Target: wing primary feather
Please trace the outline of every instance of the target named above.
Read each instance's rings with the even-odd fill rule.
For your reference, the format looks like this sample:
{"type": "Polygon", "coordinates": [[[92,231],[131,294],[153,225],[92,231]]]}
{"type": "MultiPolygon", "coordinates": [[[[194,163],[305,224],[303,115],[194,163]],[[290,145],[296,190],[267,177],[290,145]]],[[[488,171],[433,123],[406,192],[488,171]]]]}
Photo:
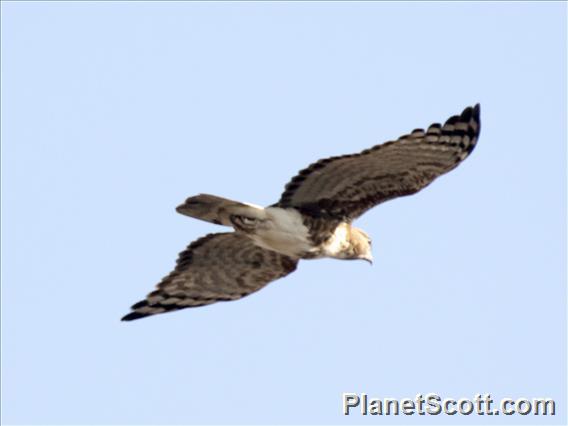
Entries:
{"type": "Polygon", "coordinates": [[[291,207],[308,210],[313,214],[331,214],[338,218],[354,219],[376,205],[394,198],[413,194],[427,186],[438,177],[450,171],[465,159],[475,148],[480,131],[480,105],[464,108],[463,113],[449,117],[444,124],[434,123],[425,130],[419,128],[395,140],[376,145],[359,153],[332,157],[317,161],[301,171],[287,184],[279,201],[272,206],[287,208],[291,207]]]}
{"type": "Polygon", "coordinates": [[[135,311],[134,311],[122,317],[121,321],[130,321],[135,320],[146,317],[151,315],[153,314],[147,313],[146,314],[135,311]]]}
{"type": "Polygon", "coordinates": [[[122,318],[123,321],[130,321],[156,314],[165,313],[182,309],[207,305],[215,302],[236,300],[257,291],[269,283],[296,270],[298,259],[293,258],[256,246],[251,239],[238,232],[209,234],[193,242],[179,255],[175,269],[158,284],[156,289],[143,300],[130,307],[133,311],[122,318]]]}

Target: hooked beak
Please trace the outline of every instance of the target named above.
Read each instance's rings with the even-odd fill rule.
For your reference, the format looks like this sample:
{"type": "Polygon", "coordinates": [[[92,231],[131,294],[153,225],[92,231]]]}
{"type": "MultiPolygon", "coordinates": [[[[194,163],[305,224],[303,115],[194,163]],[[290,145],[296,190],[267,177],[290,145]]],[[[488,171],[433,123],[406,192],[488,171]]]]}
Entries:
{"type": "Polygon", "coordinates": [[[371,265],[373,264],[373,258],[371,254],[368,254],[367,256],[360,258],[366,261],[371,265]]]}

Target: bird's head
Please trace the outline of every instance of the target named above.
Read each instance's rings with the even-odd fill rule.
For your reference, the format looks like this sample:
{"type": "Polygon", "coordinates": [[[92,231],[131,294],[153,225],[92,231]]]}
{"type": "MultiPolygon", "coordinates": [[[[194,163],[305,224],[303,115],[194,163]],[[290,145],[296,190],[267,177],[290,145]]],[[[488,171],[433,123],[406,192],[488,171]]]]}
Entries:
{"type": "Polygon", "coordinates": [[[372,242],[371,238],[365,232],[358,228],[352,227],[350,235],[350,251],[353,259],[360,259],[365,260],[372,264],[373,260],[371,248],[372,242]]]}

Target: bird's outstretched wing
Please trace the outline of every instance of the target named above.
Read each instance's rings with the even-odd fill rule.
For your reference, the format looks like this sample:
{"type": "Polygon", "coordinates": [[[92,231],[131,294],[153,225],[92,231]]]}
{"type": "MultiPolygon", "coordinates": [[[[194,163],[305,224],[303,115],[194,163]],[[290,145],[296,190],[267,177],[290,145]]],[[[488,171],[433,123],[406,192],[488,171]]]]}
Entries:
{"type": "Polygon", "coordinates": [[[285,190],[276,206],[281,207],[295,207],[305,212],[352,220],[356,218],[375,205],[394,198],[415,193],[429,184],[437,177],[452,170],[470,154],[476,145],[480,130],[480,108],[478,104],[464,110],[461,115],[449,118],[444,125],[433,124],[427,130],[417,129],[395,141],[390,141],[355,154],[333,157],[320,160],[301,171],[286,185],[285,190]]]}
{"type": "Polygon", "coordinates": [[[176,268],[158,284],[157,289],[148,295],[146,299],[132,306],[132,312],[122,318],[125,322],[160,313],[210,304],[219,301],[226,301],[239,299],[260,289],[272,281],[284,276],[295,270],[298,260],[257,246],[247,237],[236,233],[217,233],[208,235],[191,243],[179,256],[176,268]]]}

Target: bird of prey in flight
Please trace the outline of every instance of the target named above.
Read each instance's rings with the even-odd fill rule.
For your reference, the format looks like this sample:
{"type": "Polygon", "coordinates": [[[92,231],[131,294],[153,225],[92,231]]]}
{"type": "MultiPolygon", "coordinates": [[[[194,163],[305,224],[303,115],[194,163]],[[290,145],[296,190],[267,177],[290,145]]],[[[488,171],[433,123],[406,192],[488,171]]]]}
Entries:
{"type": "Polygon", "coordinates": [[[478,104],[450,118],[443,124],[433,124],[425,130],[417,129],[397,139],[366,149],[359,153],[332,157],[317,161],[299,172],[286,186],[278,202],[266,208],[206,194],[190,197],[177,208],[177,212],[198,219],[233,228],[233,232],[213,233],[194,241],[179,256],[175,269],[158,284],[156,289],[143,300],[133,305],[132,311],[121,319],[129,321],[161,313],[239,299],[260,289],[272,281],[285,276],[294,271],[300,259],[314,259],[327,257],[339,259],[361,259],[372,262],[371,239],[364,231],[352,226],[352,222],[372,207],[394,198],[414,194],[442,175],[457,167],[474,149],[480,132],[480,108],[478,104]]]}

